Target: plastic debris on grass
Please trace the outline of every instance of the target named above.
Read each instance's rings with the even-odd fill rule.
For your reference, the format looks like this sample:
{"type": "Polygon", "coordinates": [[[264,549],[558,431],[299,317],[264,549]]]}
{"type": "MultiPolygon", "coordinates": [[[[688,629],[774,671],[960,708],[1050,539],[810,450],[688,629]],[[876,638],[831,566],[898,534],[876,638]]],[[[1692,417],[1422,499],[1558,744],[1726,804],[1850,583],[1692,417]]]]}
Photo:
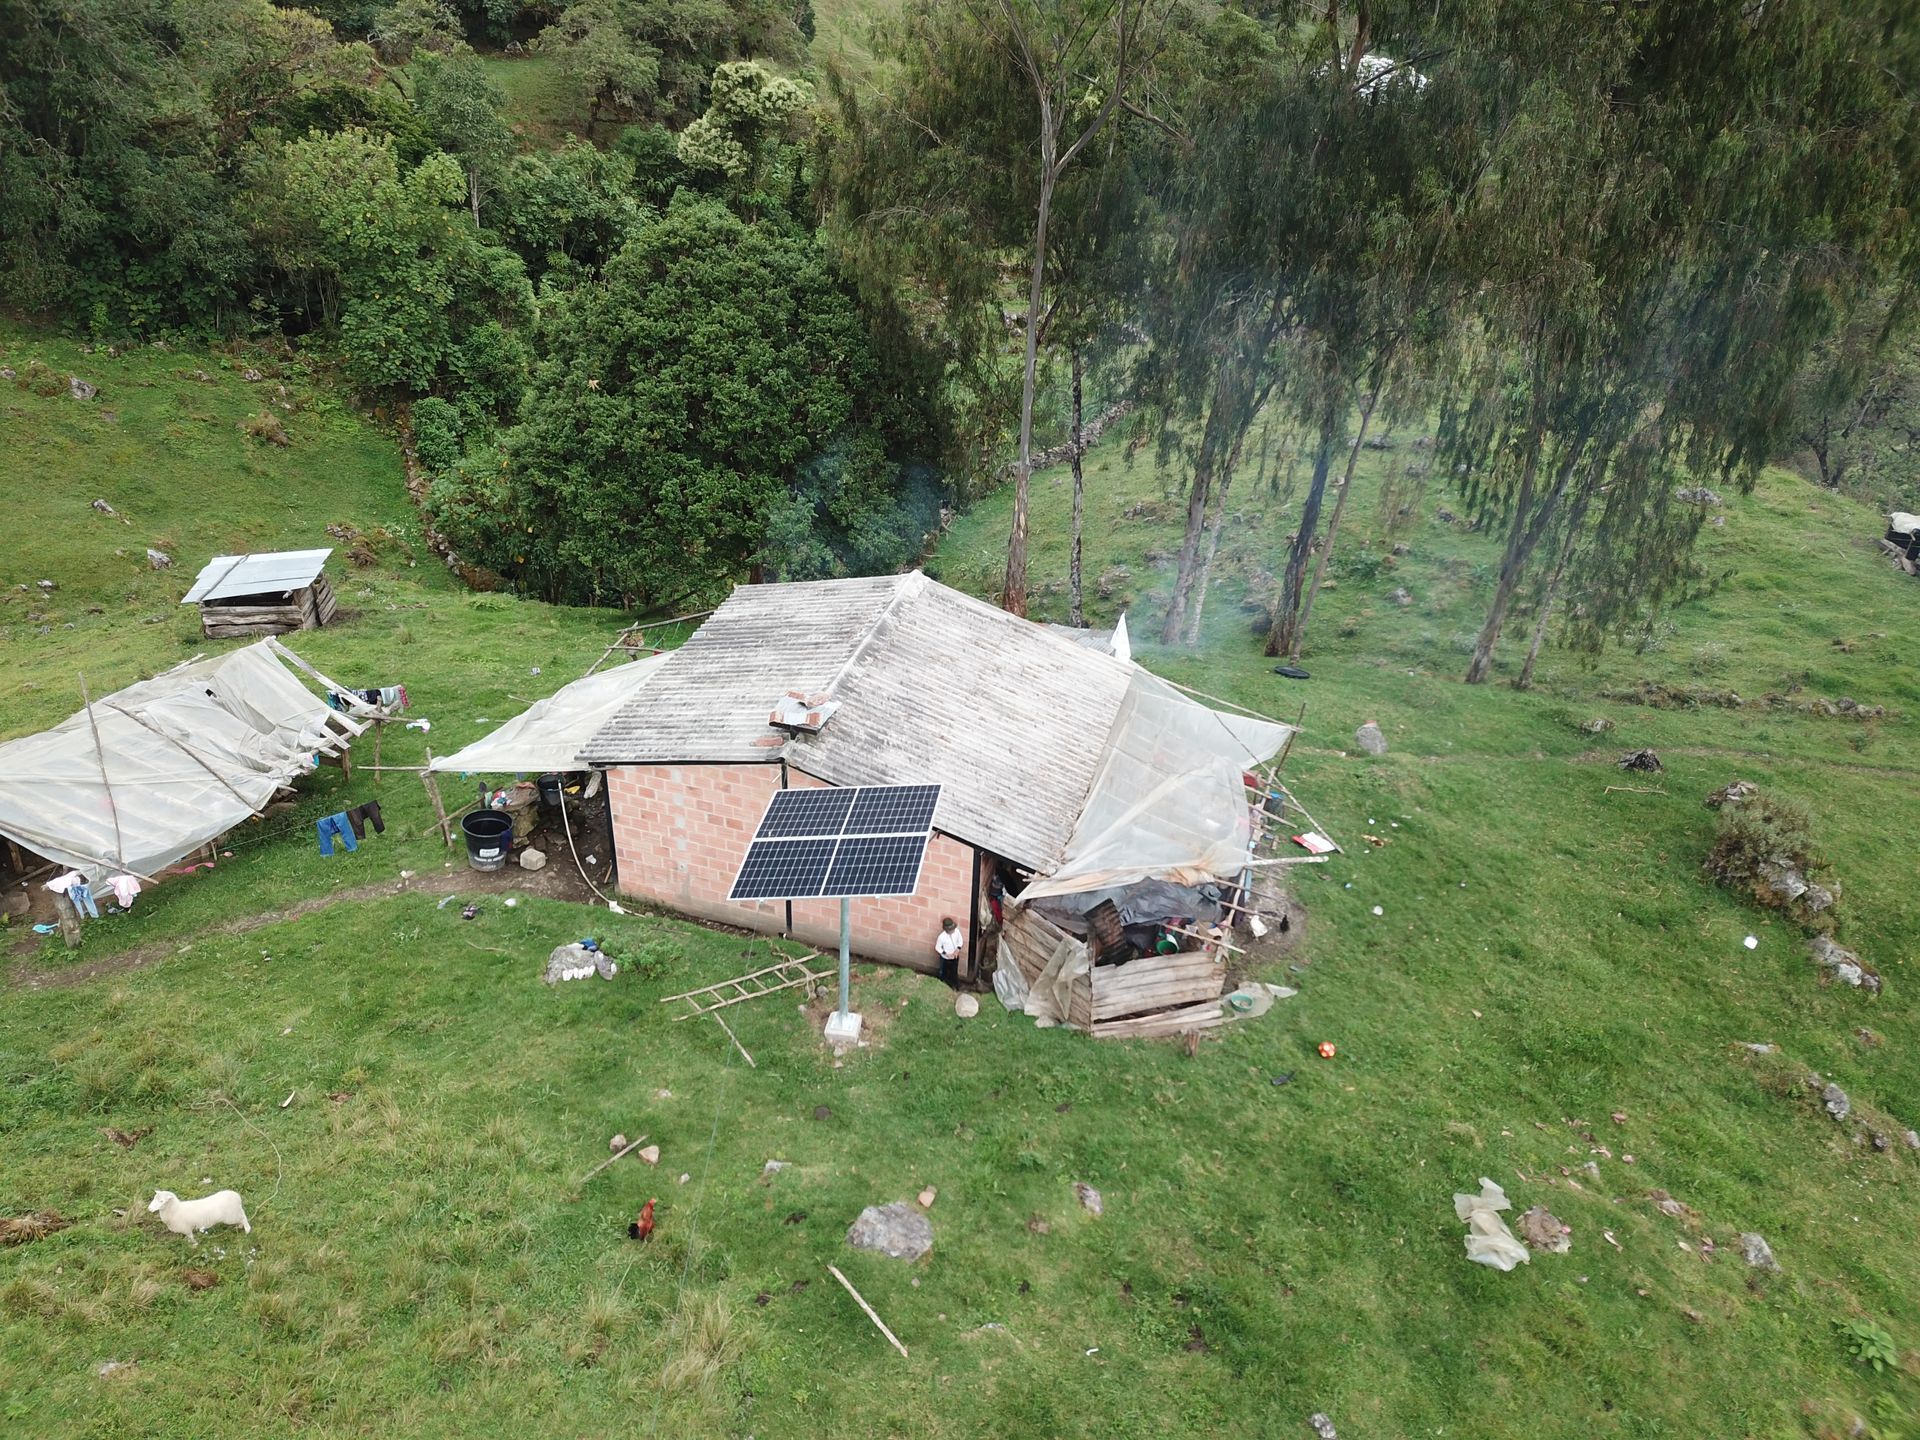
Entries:
{"type": "Polygon", "coordinates": [[[1471,1261],[1507,1272],[1519,1264],[1530,1263],[1531,1257],[1526,1247],[1513,1234],[1499,1212],[1510,1209],[1511,1205],[1502,1188],[1490,1178],[1482,1177],[1480,1194],[1456,1193],[1453,1197],[1457,1218],[1468,1225],[1469,1232],[1464,1238],[1466,1253],[1471,1261]]]}

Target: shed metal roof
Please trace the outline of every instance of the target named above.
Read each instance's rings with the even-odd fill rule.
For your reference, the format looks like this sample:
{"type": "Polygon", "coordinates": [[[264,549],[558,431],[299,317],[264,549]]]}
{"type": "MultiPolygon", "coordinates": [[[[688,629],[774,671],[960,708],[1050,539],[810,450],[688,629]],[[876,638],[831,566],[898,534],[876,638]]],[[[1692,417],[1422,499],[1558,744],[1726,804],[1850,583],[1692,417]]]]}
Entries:
{"type": "Polygon", "coordinates": [[[306,588],[317,578],[331,552],[330,548],[214,557],[201,571],[181,603],[185,604],[255,595],[285,593],[306,588]]]}
{"type": "Polygon", "coordinates": [[[916,574],[870,579],[739,587],[642,692],[587,745],[580,758],[594,764],[786,760],[808,774],[837,785],[936,783],[943,787],[936,828],[1028,867],[1048,869],[1058,861],[1078,819],[1133,672],[1128,664],[916,574]],[[773,699],[788,689],[829,693],[842,705],[820,732],[789,737],[766,723],[773,699]]]}

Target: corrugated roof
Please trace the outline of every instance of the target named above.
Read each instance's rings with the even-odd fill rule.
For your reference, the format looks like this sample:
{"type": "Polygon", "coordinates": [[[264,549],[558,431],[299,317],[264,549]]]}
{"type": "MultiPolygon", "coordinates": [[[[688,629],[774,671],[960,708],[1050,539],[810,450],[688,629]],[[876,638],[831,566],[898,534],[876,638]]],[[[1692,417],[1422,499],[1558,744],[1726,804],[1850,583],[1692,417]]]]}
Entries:
{"type": "Polygon", "coordinates": [[[580,758],[588,763],[695,762],[778,759],[778,750],[753,743],[779,734],[766,724],[775,699],[789,689],[812,693],[826,690],[906,577],[891,576],[810,583],[740,586],[671,657],[643,692],[586,745],[580,758]]]}
{"type": "Polygon", "coordinates": [[[291,592],[311,585],[332,552],[330,548],[215,557],[201,571],[181,603],[194,603],[245,596],[291,592]]]}
{"type": "Polygon", "coordinates": [[[872,580],[740,587],[657,675],[655,681],[590,743],[581,758],[596,764],[788,759],[796,768],[836,785],[938,783],[943,787],[936,828],[1029,867],[1047,869],[1057,862],[1082,810],[1113,721],[1129,686],[1131,666],[916,574],[872,580]],[[787,689],[830,692],[842,706],[820,733],[787,739],[765,723],[773,697],[787,689]]]}

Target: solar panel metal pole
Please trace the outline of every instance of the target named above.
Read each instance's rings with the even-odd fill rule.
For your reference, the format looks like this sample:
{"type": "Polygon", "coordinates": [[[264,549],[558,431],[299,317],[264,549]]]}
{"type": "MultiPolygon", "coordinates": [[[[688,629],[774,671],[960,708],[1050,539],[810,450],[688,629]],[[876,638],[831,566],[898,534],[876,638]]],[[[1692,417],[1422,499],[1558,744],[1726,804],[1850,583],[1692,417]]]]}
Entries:
{"type": "Polygon", "coordinates": [[[842,897],[840,903],[839,997],[838,1013],[844,1025],[849,1012],[850,1000],[850,901],[849,897],[842,897]]]}

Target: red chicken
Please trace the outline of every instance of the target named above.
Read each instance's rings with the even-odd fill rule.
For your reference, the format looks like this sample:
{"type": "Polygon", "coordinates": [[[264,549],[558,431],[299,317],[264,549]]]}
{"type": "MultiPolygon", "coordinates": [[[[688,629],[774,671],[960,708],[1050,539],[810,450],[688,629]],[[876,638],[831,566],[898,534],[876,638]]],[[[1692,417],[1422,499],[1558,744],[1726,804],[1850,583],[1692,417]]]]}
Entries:
{"type": "Polygon", "coordinates": [[[643,1207],[637,1219],[629,1225],[630,1238],[644,1241],[650,1238],[654,1230],[654,1215],[656,1198],[650,1198],[643,1207]]]}

